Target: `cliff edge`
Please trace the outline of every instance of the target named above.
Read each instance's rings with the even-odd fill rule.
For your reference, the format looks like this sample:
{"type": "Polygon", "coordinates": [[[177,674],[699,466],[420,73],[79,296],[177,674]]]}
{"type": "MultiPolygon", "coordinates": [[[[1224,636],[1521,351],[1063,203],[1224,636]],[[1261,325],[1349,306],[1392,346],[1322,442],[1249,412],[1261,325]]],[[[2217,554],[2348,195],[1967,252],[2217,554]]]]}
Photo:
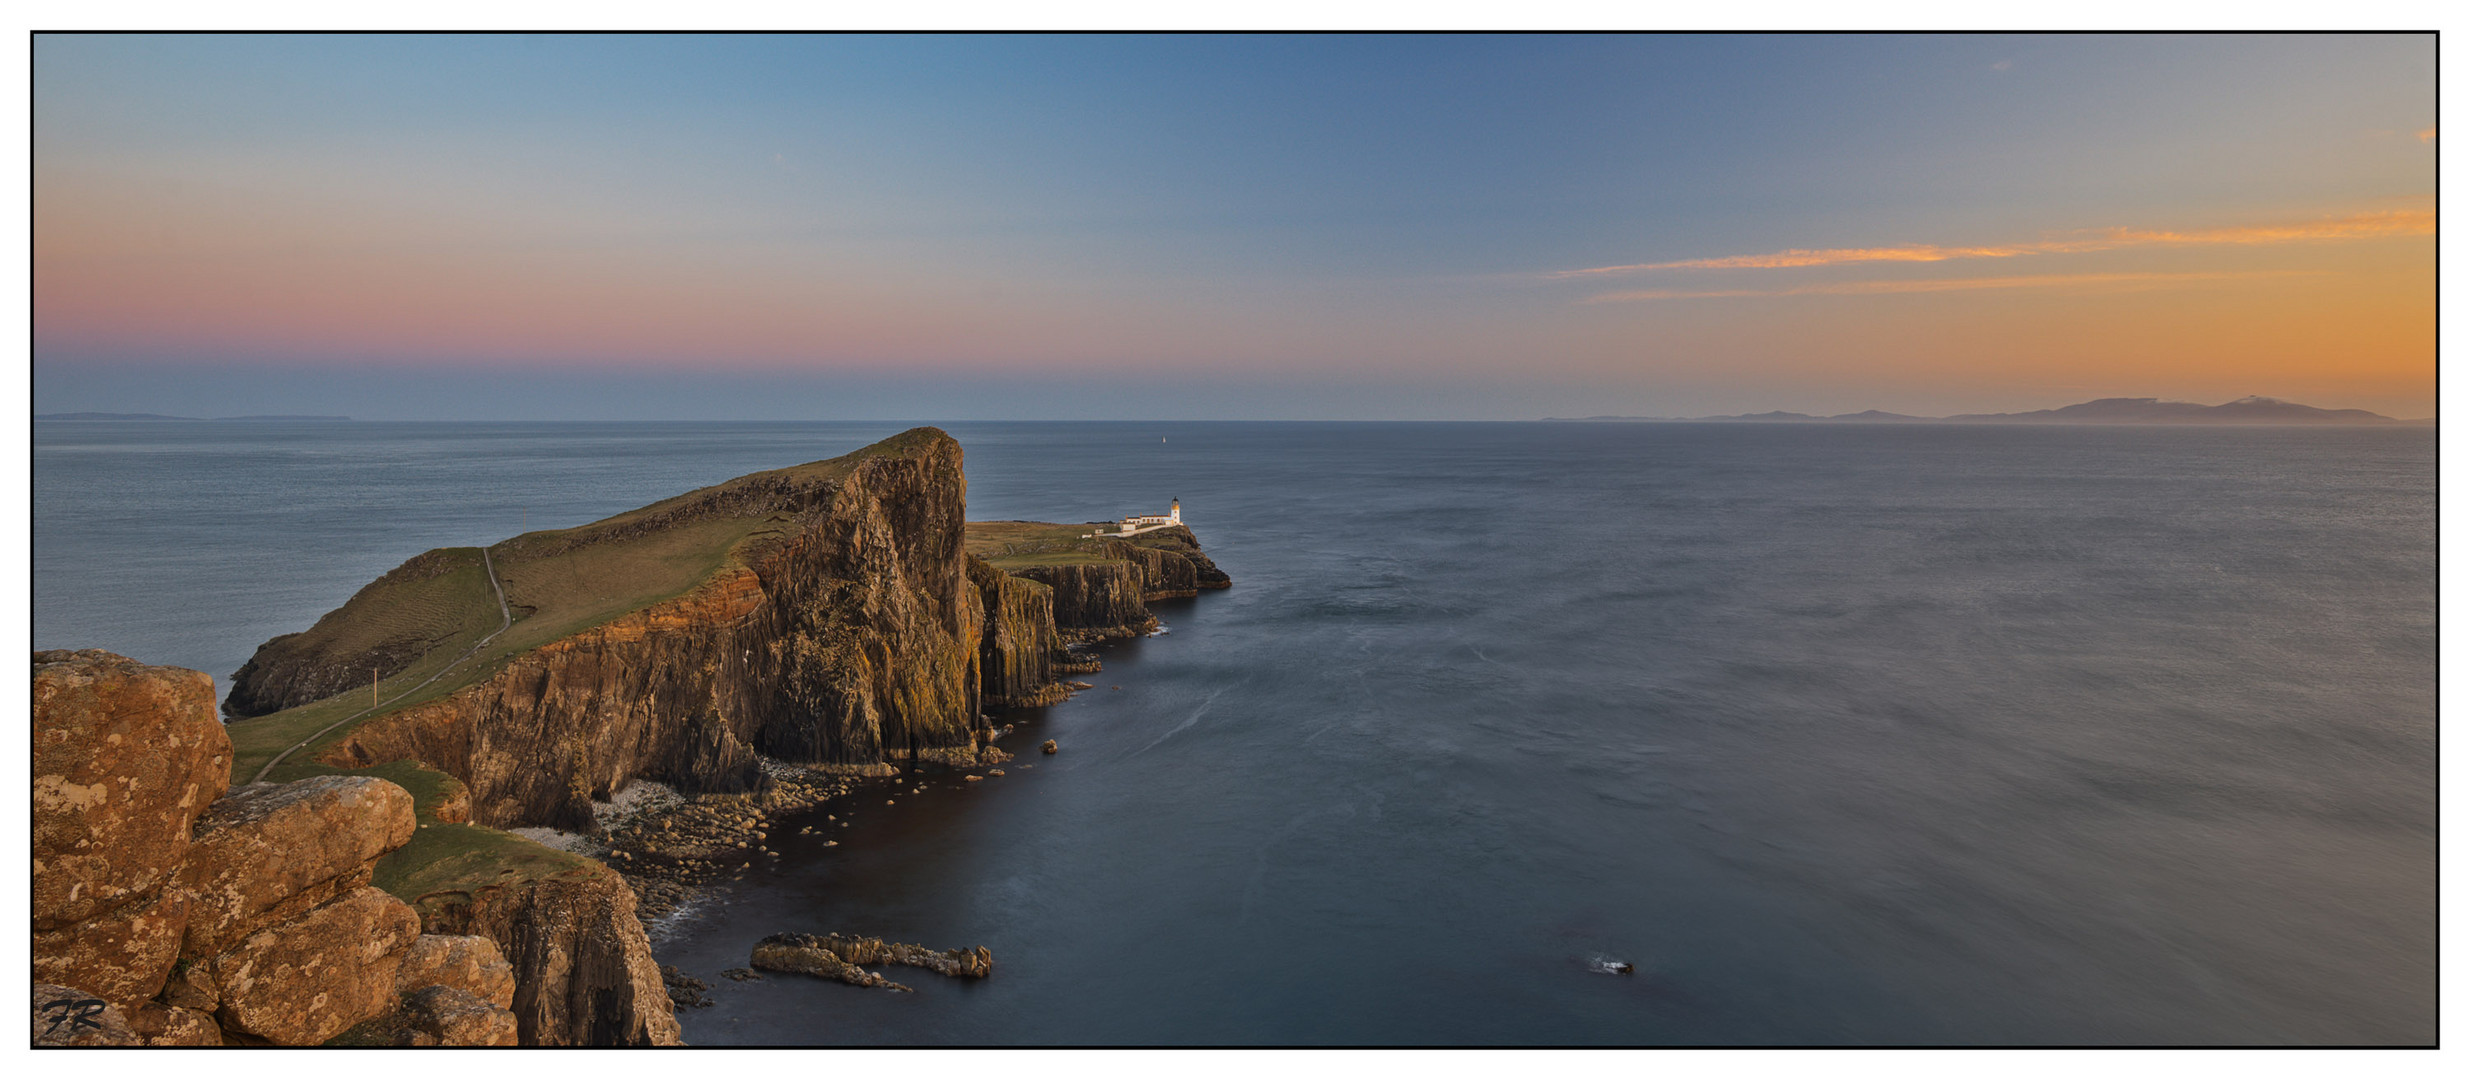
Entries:
{"type": "Polygon", "coordinates": [[[966,524],[962,448],[941,430],[920,427],[839,458],[748,475],[575,528],[530,532],[484,548],[443,548],[413,557],[301,632],[268,640],[237,674],[225,704],[234,776],[280,783],[337,774],[386,779],[412,792],[418,831],[374,864],[375,887],[411,906],[425,932],[493,941],[517,975],[511,1008],[525,1045],[674,1043],[677,1030],[626,881],[605,865],[500,831],[525,825],[597,833],[594,807],[637,780],[657,780],[694,799],[772,798],[784,767],[863,772],[995,754],[987,707],[1048,704],[1070,693],[1057,674],[1096,669],[1071,644],[1155,629],[1146,602],[1228,584],[1182,527],[1127,539],[1076,540],[1053,552],[1002,550],[1022,525],[1041,535],[1090,527],[1021,523],[966,524]]]}

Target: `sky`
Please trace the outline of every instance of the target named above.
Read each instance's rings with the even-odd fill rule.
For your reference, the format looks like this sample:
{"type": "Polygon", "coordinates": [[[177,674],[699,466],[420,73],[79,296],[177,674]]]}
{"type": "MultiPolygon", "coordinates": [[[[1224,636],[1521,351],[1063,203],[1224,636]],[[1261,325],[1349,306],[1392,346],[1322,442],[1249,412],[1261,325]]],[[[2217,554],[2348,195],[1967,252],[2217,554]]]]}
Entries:
{"type": "Polygon", "coordinates": [[[33,410],[223,415],[314,412],[372,419],[1474,419],[1882,409],[1919,414],[2038,409],[2112,395],[2218,402],[2253,394],[2416,418],[2436,412],[2436,56],[2433,36],[688,37],[36,35],[33,47],[33,410]]]}

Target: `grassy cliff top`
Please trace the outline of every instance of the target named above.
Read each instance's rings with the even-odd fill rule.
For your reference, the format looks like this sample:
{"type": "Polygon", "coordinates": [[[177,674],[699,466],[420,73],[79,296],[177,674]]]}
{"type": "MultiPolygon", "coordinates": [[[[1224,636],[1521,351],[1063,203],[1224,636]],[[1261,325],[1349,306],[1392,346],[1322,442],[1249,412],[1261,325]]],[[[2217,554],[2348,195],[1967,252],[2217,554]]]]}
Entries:
{"type": "Polygon", "coordinates": [[[1006,571],[1039,566],[1086,564],[1121,560],[1110,550],[1113,543],[1173,550],[1188,545],[1186,529],[1161,529],[1129,536],[1112,535],[1117,523],[1057,523],[1018,521],[975,521],[966,523],[965,550],[1006,571]]]}
{"type": "Polygon", "coordinates": [[[965,528],[965,550],[1001,569],[1012,570],[1033,566],[1110,561],[1103,542],[1081,538],[1105,526],[1096,525],[1014,521],[968,522],[965,528]]]}
{"type": "MultiPolygon", "coordinates": [[[[729,566],[745,565],[764,544],[793,534],[796,519],[781,507],[789,494],[837,484],[868,458],[922,454],[951,436],[923,426],[830,460],[753,473],[570,529],[534,530],[488,548],[512,623],[505,624],[479,548],[450,548],[424,553],[373,583],[282,647],[340,658],[393,654],[418,658],[371,689],[364,683],[328,699],[229,724],[235,752],[235,777],[244,780],[286,748],[382,700],[389,712],[434,700],[491,677],[521,653],[685,594],[729,566]]],[[[315,744],[288,757],[268,779],[280,782],[325,771],[310,760],[347,735],[356,722],[321,734],[315,744]]]]}
{"type": "Polygon", "coordinates": [[[266,779],[279,782],[335,773],[379,776],[412,792],[419,825],[411,842],[379,861],[373,884],[410,903],[468,901],[483,891],[562,874],[598,871],[593,860],[540,845],[502,830],[436,819],[436,810],[462,789],[454,777],[409,760],[349,771],[318,763],[316,757],[349,733],[377,697],[388,712],[434,700],[490,677],[523,652],[684,594],[796,527],[786,508],[792,495],[839,483],[870,457],[923,455],[951,437],[934,428],[917,428],[837,458],[751,474],[573,528],[529,532],[484,549],[454,548],[426,552],[372,583],[288,644],[338,658],[390,653],[419,657],[371,691],[364,685],[315,703],[231,723],[235,782],[245,782],[283,750],[321,731],[312,745],[287,757],[266,779]],[[508,626],[484,566],[493,566],[504,591],[508,626]]]}

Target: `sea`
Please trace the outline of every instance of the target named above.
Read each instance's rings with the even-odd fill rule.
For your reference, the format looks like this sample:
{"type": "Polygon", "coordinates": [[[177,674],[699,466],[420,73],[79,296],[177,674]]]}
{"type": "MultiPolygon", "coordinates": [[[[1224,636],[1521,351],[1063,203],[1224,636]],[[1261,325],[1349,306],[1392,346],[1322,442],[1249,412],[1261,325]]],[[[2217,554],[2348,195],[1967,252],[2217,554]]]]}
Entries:
{"type": "MultiPolygon", "coordinates": [[[[1093,688],[1058,706],[1004,713],[1018,759],[1002,778],[910,777],[774,830],[783,853],[656,931],[658,958],[710,983],[710,1007],[679,1010],[689,1043],[792,1045],[1731,1045],[2430,1044],[2437,1038],[2436,443],[2432,428],[2007,427],[1572,423],[1117,423],[947,423],[965,447],[972,519],[1099,520],[1180,505],[1234,588],[1156,605],[1163,632],[1103,648],[1093,688]],[[861,933],[936,947],[989,946],[996,970],[981,982],[894,967],[907,995],[778,974],[732,981],[757,939],[779,931],[861,933]]],[[[895,423],[36,423],[33,428],[33,638],[37,648],[97,647],[228,677],[264,639],[301,629],[411,554],[587,521],[747,472],[836,456],[909,426],[895,423]]]]}

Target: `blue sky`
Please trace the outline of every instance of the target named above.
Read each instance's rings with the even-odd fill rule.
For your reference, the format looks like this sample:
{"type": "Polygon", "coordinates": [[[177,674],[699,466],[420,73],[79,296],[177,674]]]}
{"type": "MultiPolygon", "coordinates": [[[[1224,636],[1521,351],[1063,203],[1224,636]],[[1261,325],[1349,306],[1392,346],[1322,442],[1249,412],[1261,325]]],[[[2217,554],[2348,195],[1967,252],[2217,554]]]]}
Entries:
{"type": "Polygon", "coordinates": [[[2252,392],[2422,416],[2433,411],[2434,46],[2431,37],[172,37],[39,37],[35,43],[36,410],[346,413],[373,417],[1070,418],[1076,415],[1462,417],[1882,408],[1920,412],[2043,407],[2108,394],[2224,400],[2252,392]],[[1904,251],[1790,266],[1673,266],[1788,251],[1904,251]],[[489,385],[534,387],[515,402],[468,392],[489,385]]]}

